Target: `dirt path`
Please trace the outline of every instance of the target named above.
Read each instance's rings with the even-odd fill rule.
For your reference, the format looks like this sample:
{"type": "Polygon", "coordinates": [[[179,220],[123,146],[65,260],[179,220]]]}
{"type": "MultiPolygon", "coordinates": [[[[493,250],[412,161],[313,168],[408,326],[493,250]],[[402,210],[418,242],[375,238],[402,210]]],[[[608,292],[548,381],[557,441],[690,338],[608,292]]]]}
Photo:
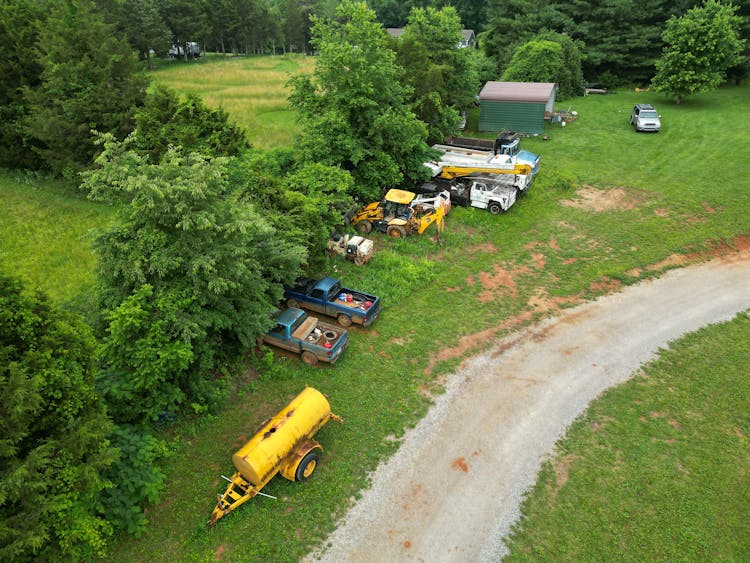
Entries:
{"type": "Polygon", "coordinates": [[[418,426],[406,434],[398,452],[372,475],[372,484],[330,537],[327,550],[309,557],[329,561],[498,561],[506,551],[501,540],[517,517],[522,493],[533,484],[542,461],[571,422],[602,390],[624,381],[671,340],[707,324],[730,319],[738,312],[750,308],[750,258],[724,259],[666,273],[660,279],[635,286],[564,312],[557,318],[510,336],[491,351],[466,362],[449,380],[445,391],[418,426]]]}

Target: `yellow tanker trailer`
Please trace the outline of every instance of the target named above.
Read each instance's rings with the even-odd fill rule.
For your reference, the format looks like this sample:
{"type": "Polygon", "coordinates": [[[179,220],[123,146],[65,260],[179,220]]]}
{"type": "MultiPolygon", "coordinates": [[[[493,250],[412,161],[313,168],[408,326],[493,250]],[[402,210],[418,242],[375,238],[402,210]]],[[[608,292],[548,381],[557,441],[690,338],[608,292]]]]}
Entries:
{"type": "Polygon", "coordinates": [[[323,448],[311,437],[331,419],[341,423],[342,419],[331,412],[327,398],[314,388],[307,387],[275,416],[264,423],[253,437],[233,455],[233,463],[237,470],[231,478],[223,477],[230,482],[224,494],[218,495],[218,502],[211,515],[209,526],[258,494],[265,496],[259,491],[278,473],[292,481],[305,481],[311,476],[318,462],[317,450],[323,448]]]}

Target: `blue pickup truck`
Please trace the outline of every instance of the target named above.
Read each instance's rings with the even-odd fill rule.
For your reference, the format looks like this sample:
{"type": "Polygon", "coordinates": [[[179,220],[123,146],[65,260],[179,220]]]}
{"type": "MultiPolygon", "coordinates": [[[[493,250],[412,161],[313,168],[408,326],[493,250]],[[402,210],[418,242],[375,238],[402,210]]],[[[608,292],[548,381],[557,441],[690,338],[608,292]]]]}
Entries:
{"type": "Polygon", "coordinates": [[[335,317],[342,326],[347,327],[354,323],[367,327],[377,319],[381,311],[380,301],[378,297],[359,291],[342,287],[340,280],[330,277],[326,277],[319,280],[314,280],[307,278],[301,280],[294,286],[286,289],[284,295],[288,308],[304,308],[330,316],[335,317]]]}
{"type": "Polygon", "coordinates": [[[261,338],[263,342],[301,355],[302,361],[311,366],[321,362],[334,363],[349,344],[348,334],[346,330],[336,326],[321,322],[315,317],[308,316],[305,311],[295,308],[291,308],[280,312],[275,320],[277,324],[261,338]]]}

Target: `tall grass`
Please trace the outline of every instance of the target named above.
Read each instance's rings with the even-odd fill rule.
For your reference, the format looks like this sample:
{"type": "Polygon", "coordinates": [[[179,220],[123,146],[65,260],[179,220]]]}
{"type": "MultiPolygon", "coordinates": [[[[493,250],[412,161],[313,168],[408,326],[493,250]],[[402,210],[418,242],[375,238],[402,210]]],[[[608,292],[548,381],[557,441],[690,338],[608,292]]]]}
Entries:
{"type": "Polygon", "coordinates": [[[157,82],[172,88],[179,92],[190,92],[200,95],[209,106],[221,107],[228,112],[235,121],[247,131],[249,140],[254,147],[265,149],[283,146],[293,146],[299,131],[295,119],[295,114],[287,102],[288,90],[285,84],[294,73],[310,73],[314,66],[314,58],[301,55],[281,55],[270,57],[230,57],[190,63],[176,62],[159,68],[152,76],[157,82]]]}

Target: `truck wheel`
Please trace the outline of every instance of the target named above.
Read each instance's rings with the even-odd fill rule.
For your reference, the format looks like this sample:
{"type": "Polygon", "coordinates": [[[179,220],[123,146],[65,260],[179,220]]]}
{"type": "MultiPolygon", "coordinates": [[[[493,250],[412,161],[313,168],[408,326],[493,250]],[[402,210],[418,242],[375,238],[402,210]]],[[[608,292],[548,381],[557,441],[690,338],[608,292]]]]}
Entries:
{"type": "Polygon", "coordinates": [[[501,206],[500,203],[496,202],[491,202],[488,207],[488,210],[491,214],[495,215],[499,214],[503,211],[501,206]]]}
{"type": "Polygon", "coordinates": [[[406,235],[406,230],[401,226],[389,226],[387,232],[388,235],[395,238],[404,238],[406,235]]]}
{"type": "Polygon", "coordinates": [[[288,299],[286,303],[287,307],[290,308],[301,308],[299,307],[299,303],[297,300],[293,299],[288,299]]]}
{"type": "Polygon", "coordinates": [[[318,362],[317,356],[313,353],[309,351],[302,351],[301,358],[304,363],[311,366],[315,366],[318,362]]]}
{"type": "Polygon", "coordinates": [[[337,322],[344,327],[349,327],[352,323],[352,318],[347,315],[343,314],[339,314],[337,317],[337,322]]]}
{"type": "Polygon", "coordinates": [[[359,222],[356,227],[359,232],[363,234],[367,234],[371,232],[372,228],[372,223],[369,221],[366,220],[359,222]]]}
{"type": "Polygon", "coordinates": [[[315,470],[316,467],[319,460],[319,455],[314,451],[307,453],[298,466],[295,472],[295,481],[307,481],[311,476],[315,470]]]}

